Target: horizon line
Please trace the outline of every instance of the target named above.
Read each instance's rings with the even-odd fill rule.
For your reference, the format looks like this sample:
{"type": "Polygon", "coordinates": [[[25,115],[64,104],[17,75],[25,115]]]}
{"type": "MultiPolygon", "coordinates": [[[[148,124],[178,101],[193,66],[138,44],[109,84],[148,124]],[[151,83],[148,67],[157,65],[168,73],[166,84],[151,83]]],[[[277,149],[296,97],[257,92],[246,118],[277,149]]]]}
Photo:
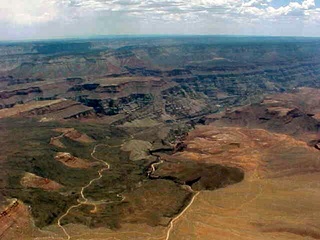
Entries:
{"type": "Polygon", "coordinates": [[[7,43],[27,43],[38,42],[61,41],[85,40],[101,40],[111,38],[158,38],[162,37],[166,38],[175,37],[222,37],[254,38],[254,37],[259,38],[275,38],[308,39],[320,39],[320,36],[307,36],[285,35],[253,35],[231,34],[111,34],[109,35],[93,35],[85,36],[63,37],[58,37],[60,36],[49,38],[32,38],[20,39],[4,40],[0,40],[0,44],[7,43]]]}

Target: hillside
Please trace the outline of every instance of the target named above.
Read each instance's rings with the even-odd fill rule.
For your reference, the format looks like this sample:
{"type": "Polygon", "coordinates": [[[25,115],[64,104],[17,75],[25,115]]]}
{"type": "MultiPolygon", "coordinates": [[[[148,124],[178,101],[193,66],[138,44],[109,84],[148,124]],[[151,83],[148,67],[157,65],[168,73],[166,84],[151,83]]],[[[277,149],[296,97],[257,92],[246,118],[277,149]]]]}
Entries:
{"type": "Polygon", "coordinates": [[[0,205],[0,239],[53,239],[57,240],[78,239],[133,239],[137,240],[224,239],[320,239],[318,214],[320,129],[320,40],[316,38],[212,37],[197,37],[138,37],[13,43],[0,45],[0,205]]]}

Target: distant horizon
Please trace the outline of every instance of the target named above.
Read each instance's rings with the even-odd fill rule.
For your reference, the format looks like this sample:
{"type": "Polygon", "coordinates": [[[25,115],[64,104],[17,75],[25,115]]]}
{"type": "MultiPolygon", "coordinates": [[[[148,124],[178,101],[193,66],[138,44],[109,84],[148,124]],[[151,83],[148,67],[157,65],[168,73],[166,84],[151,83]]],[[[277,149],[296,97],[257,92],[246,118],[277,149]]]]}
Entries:
{"type": "Polygon", "coordinates": [[[320,39],[320,36],[306,36],[286,35],[280,36],[282,35],[241,35],[235,34],[231,35],[225,34],[116,34],[112,35],[99,35],[85,36],[63,37],[44,38],[32,39],[20,39],[4,40],[0,40],[0,43],[25,43],[40,42],[63,41],[70,41],[93,40],[115,39],[136,38],[175,38],[184,37],[188,38],[197,37],[212,37],[212,38],[216,37],[237,38],[262,38],[297,39],[320,39]]]}

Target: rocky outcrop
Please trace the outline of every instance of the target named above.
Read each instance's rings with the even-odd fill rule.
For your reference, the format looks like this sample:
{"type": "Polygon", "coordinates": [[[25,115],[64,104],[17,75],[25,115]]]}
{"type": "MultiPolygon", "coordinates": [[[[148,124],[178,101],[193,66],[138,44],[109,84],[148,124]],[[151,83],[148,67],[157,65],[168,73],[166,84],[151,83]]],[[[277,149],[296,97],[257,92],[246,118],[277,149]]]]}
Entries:
{"type": "Polygon", "coordinates": [[[259,103],[252,104],[232,109],[226,109],[226,110],[216,114],[210,114],[203,118],[202,122],[207,125],[224,126],[246,127],[253,128],[261,128],[269,131],[288,134],[303,140],[307,142],[311,146],[317,147],[317,142],[311,142],[319,135],[320,129],[320,120],[316,117],[320,110],[318,106],[319,102],[319,89],[304,88],[300,88],[290,93],[285,93],[270,95],[266,97],[259,103]]]}
{"type": "Polygon", "coordinates": [[[54,181],[47,178],[44,178],[31,173],[25,173],[20,182],[23,187],[28,188],[37,188],[42,189],[48,191],[53,191],[61,189],[63,186],[60,184],[54,181]]]}
{"type": "Polygon", "coordinates": [[[0,91],[0,99],[7,99],[13,96],[26,95],[34,93],[40,93],[42,92],[40,88],[38,87],[31,87],[24,89],[20,89],[8,91],[0,91]]]}
{"type": "Polygon", "coordinates": [[[131,113],[136,111],[150,104],[152,104],[153,98],[152,100],[152,95],[148,94],[133,94],[128,96],[117,99],[114,99],[110,98],[101,100],[99,99],[80,99],[80,101],[84,103],[86,105],[91,107],[95,109],[96,112],[105,114],[106,115],[115,115],[121,113],[131,113]]]}
{"type": "Polygon", "coordinates": [[[94,113],[93,108],[88,107],[81,104],[77,102],[66,100],[67,101],[62,101],[44,106],[38,107],[36,107],[25,112],[20,113],[21,116],[28,117],[41,117],[42,121],[46,121],[64,119],[77,118],[90,116],[94,115],[94,113]]]}
{"type": "Polygon", "coordinates": [[[85,169],[94,166],[94,163],[89,162],[89,161],[84,159],[78,158],[74,156],[69,153],[65,152],[58,152],[56,156],[54,157],[55,159],[63,164],[68,167],[73,168],[85,169]]]}
{"type": "MultiPolygon", "coordinates": [[[[7,81],[0,81],[0,85],[6,90],[0,94],[0,98],[7,99],[0,102],[2,108],[11,107],[18,103],[24,103],[33,100],[45,100],[65,98],[74,100],[94,108],[95,112],[101,115],[113,115],[124,114],[123,120],[129,119],[134,120],[140,113],[140,117],[159,117],[165,119],[200,118],[205,115],[219,111],[234,105],[238,106],[260,101],[265,94],[289,91],[302,86],[320,87],[319,83],[320,73],[320,53],[317,41],[304,42],[285,39],[272,41],[267,44],[262,42],[258,39],[250,39],[250,44],[234,39],[235,44],[228,43],[215,39],[206,39],[204,45],[201,39],[197,40],[187,38],[179,40],[173,38],[171,45],[154,44],[142,45],[140,40],[136,39],[128,46],[123,47],[122,43],[126,40],[119,40],[119,48],[110,48],[106,46],[116,46],[114,41],[103,40],[95,42],[47,44],[43,43],[28,45],[25,55],[21,55],[17,66],[6,72],[6,76],[13,76],[7,81]],[[31,49],[36,54],[32,55],[26,53],[31,49]],[[154,115],[148,116],[151,108],[154,115]],[[32,84],[33,90],[28,83],[32,84]]],[[[3,55],[2,60],[12,61],[12,55],[3,55]]],[[[149,44],[157,40],[148,40],[149,44]]]]}
{"type": "Polygon", "coordinates": [[[12,76],[3,76],[5,77],[0,77],[0,83],[6,83],[6,86],[16,85],[23,84],[38,82],[44,81],[44,79],[38,78],[29,78],[21,79],[15,78],[12,76]]]}

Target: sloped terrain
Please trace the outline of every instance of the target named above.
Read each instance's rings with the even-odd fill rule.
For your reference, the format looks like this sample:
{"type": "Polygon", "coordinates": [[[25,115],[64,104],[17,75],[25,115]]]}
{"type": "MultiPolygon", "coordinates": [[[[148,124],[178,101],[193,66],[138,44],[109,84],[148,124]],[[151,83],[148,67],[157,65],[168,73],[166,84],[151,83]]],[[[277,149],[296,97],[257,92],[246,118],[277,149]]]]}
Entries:
{"type": "MultiPolygon", "coordinates": [[[[3,52],[0,62],[7,66],[0,69],[0,104],[1,108],[10,108],[18,104],[44,100],[67,99],[79,102],[94,109],[94,112],[100,116],[117,116],[111,119],[117,124],[141,118],[151,118],[163,120],[171,120],[202,116],[222,110],[229,106],[242,105],[260,101],[263,95],[293,90],[298,87],[319,87],[319,43],[317,39],[274,39],[266,41],[254,38],[236,39],[205,37],[197,39],[191,38],[168,38],[160,39],[132,39],[129,46],[122,45],[130,43],[125,40],[114,41],[106,40],[87,42],[43,43],[17,44],[15,51],[14,46],[2,46],[3,52]],[[7,62],[14,62],[9,71],[7,62]],[[12,60],[18,56],[19,60],[12,60]]],[[[68,111],[59,112],[60,117],[73,117],[78,115],[69,116],[70,112],[92,117],[92,112],[82,106],[74,106],[68,111]]],[[[49,114],[48,120],[54,117],[49,114]]]]}
{"type": "Polygon", "coordinates": [[[31,173],[26,173],[21,179],[21,185],[25,187],[38,188],[50,191],[57,190],[63,187],[63,186],[56,182],[46,178],[43,178],[31,173]]]}
{"type": "Polygon", "coordinates": [[[234,109],[228,109],[223,112],[206,116],[204,120],[207,124],[211,124],[217,126],[237,126],[253,128],[261,128],[275,132],[288,134],[305,141],[314,146],[318,143],[320,128],[320,122],[318,116],[320,112],[319,107],[320,102],[319,99],[320,93],[319,89],[309,88],[300,88],[290,93],[285,93],[266,96],[260,103],[252,104],[234,109]]]}
{"type": "Polygon", "coordinates": [[[246,239],[319,239],[319,163],[320,77],[319,40],[294,38],[236,38],[203,36],[198,38],[182,37],[83,40],[58,42],[33,42],[4,44],[0,45],[0,222],[0,239],[54,239],[58,240],[77,239],[134,239],[138,240],[165,239],[246,239]]]}
{"type": "Polygon", "coordinates": [[[233,186],[215,191],[200,193],[188,211],[180,220],[173,231],[170,239],[292,239],[319,239],[319,217],[316,210],[319,206],[317,199],[319,195],[318,183],[320,167],[319,154],[316,149],[308,147],[304,142],[298,141],[286,135],[272,133],[258,129],[200,127],[191,133],[187,140],[188,148],[174,157],[181,159],[189,159],[219,164],[226,166],[237,166],[245,171],[245,180],[233,186]]]}

